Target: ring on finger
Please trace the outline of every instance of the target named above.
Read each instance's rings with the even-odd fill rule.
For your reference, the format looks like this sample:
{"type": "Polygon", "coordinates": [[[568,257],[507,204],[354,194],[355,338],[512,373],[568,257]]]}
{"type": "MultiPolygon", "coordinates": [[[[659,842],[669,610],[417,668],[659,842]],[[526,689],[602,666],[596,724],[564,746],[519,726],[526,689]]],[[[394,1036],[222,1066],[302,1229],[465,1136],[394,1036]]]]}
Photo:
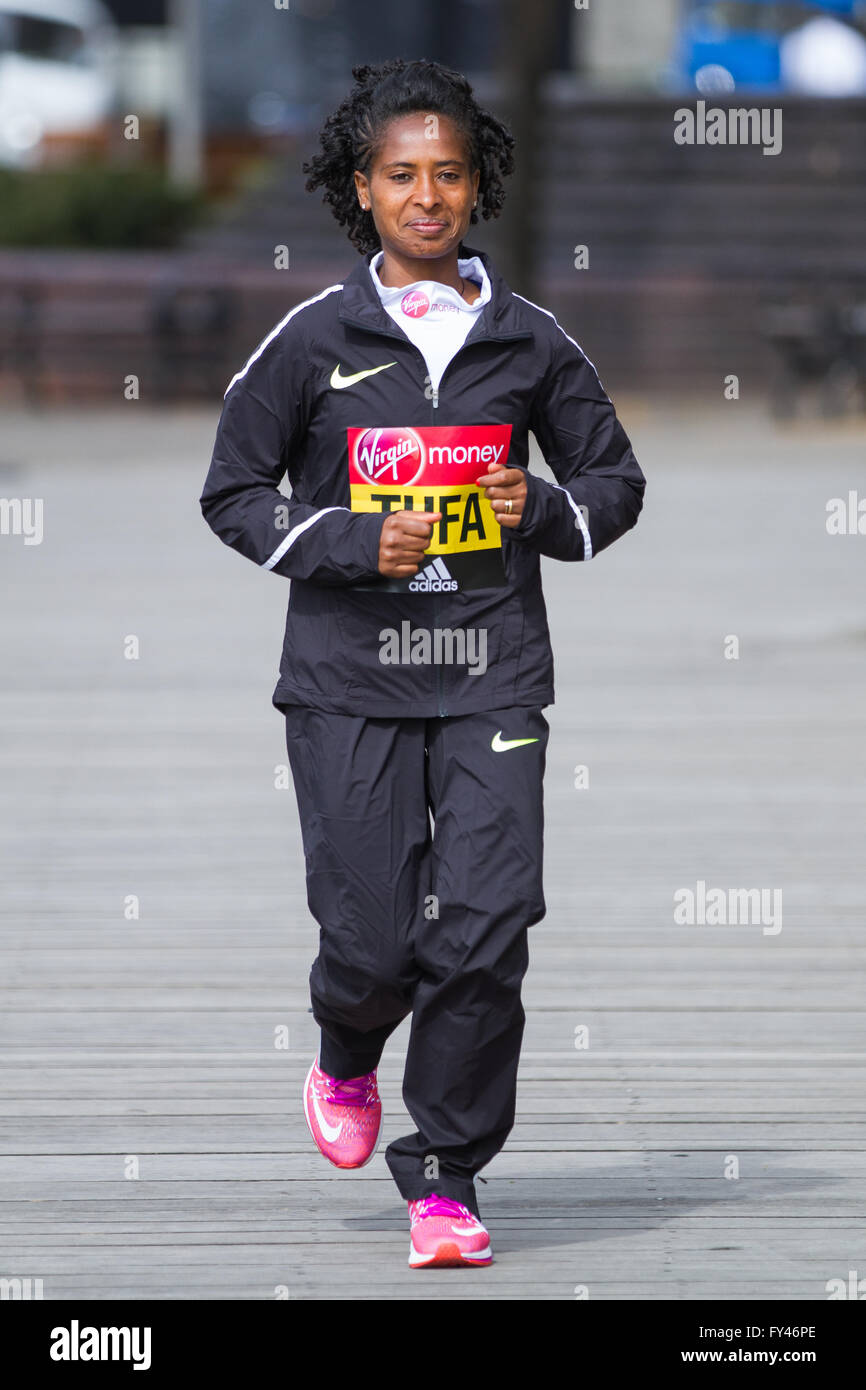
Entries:
{"type": "Polygon", "coordinates": [[[505,508],[505,515],[511,515],[513,511],[513,499],[506,499],[505,508]]]}

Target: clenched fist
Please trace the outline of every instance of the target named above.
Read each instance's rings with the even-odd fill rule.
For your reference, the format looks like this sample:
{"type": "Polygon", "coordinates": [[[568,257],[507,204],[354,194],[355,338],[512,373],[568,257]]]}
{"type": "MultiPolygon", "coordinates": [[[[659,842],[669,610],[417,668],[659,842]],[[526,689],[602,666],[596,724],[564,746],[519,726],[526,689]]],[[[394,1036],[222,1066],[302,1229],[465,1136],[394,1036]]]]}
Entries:
{"type": "Polygon", "coordinates": [[[519,525],[527,493],[527,489],[524,471],[516,468],[506,468],[476,479],[477,486],[484,489],[484,494],[490,502],[497,522],[504,528],[513,529],[519,525]]]}
{"type": "Polygon", "coordinates": [[[426,550],[432,539],[433,526],[442,519],[442,512],[433,513],[404,510],[389,513],[382,528],[380,539],[378,566],[380,573],[388,577],[403,578],[415,575],[420,568],[426,550]]]}

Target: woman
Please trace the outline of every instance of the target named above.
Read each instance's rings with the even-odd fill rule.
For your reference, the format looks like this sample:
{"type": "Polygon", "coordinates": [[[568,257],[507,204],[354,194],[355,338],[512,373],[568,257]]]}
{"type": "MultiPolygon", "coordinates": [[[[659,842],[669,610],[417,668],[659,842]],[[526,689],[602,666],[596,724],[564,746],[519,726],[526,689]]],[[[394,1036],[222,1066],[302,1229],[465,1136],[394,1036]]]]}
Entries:
{"type": "Polygon", "coordinates": [[[312,1005],[322,1038],[303,1090],[306,1120],[319,1150],[338,1168],[363,1167],[375,1154],[383,1115],[375,1077],[386,1039],[412,1013],[402,1097],[418,1131],[389,1144],[385,1159],[410,1212],[410,1266],[489,1264],[493,1254],[476,1202],[474,1176],[500,1151],[512,1127],[524,1014],[519,991],[528,963],[527,929],[542,918],[542,784],[548,728],[542,709],[553,701],[552,659],[540,579],[540,556],[588,560],[636,524],[646,482],[593,366],[551,314],[511,290],[485,254],[462,245],[471,223],[500,214],[514,139],[501,123],[477,105],[465,78],[434,63],[394,61],[354,68],[355,87],[323,126],[319,153],[303,167],[362,257],[345,279],[289,310],[228,386],[201,506],[216,535],[256,563],[292,580],[280,677],[272,701],[283,713],[303,835],[309,906],[320,927],[319,952],[310,974],[312,1005]],[[530,429],[558,481],[550,483],[527,471],[530,429]],[[287,472],[291,498],[277,490],[287,472]]]}

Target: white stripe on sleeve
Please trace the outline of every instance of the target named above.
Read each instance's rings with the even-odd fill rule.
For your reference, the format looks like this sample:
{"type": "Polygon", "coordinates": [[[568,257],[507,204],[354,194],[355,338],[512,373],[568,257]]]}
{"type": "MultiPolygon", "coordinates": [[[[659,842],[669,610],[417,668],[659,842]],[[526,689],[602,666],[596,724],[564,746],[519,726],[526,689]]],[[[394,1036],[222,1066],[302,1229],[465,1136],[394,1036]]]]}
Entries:
{"type": "Polygon", "coordinates": [[[522,300],[533,307],[544,313],[553,320],[554,323],[561,333],[574,345],[596,373],[599,378],[599,384],[603,386],[597,369],[583,349],[561,326],[555,316],[550,310],[546,309],[514,291],[512,291],[513,296],[522,300]]]}
{"type": "Polygon", "coordinates": [[[308,529],[327,513],[336,510],[351,510],[337,505],[320,510],[290,530],[279,546],[269,559],[262,563],[262,568],[273,569],[302,533],[308,529]]]}
{"type": "Polygon", "coordinates": [[[591,537],[582,512],[569,491],[565,488],[555,483],[551,485],[564,493],[568,500],[571,507],[574,512],[583,535],[585,551],[584,556],[584,560],[590,560],[593,554],[591,537]]]}
{"type": "Polygon", "coordinates": [[[328,287],[319,294],[300,303],[290,310],[262,341],[251,355],[242,370],[234,375],[224,393],[224,400],[233,386],[246,375],[252,365],[258,358],[269,344],[282,330],[292,317],[306,307],[322,299],[327,295],[343,288],[343,284],[336,284],[328,287]]]}

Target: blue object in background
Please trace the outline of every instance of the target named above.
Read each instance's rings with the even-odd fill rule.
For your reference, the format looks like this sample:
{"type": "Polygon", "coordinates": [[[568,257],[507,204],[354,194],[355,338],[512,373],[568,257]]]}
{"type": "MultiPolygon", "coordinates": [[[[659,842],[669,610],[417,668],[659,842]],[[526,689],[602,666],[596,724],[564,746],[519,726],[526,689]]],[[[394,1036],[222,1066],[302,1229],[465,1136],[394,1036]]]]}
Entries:
{"type": "MultiPolygon", "coordinates": [[[[862,0],[787,0],[786,9],[793,11],[798,9],[807,12],[828,12],[838,15],[854,16],[858,11],[863,11],[864,7],[862,0]]],[[[735,8],[741,12],[750,8],[756,12],[756,25],[761,11],[771,6],[779,9],[779,0],[736,0],[735,8]]],[[[692,15],[699,11],[707,12],[711,8],[724,9],[724,4],[714,6],[706,0],[685,0],[683,8],[687,16],[692,15]]]]}
{"type": "MultiPolygon", "coordinates": [[[[778,0],[743,0],[730,4],[722,0],[686,0],[678,44],[678,67],[682,77],[691,87],[696,87],[695,76],[701,69],[711,67],[723,69],[733,80],[733,88],[755,88],[771,91],[781,89],[780,42],[787,29],[776,30],[773,13],[779,9],[778,0]]],[[[786,7],[789,19],[798,11],[802,12],[803,22],[824,13],[844,19],[866,11],[864,0],[790,0],[786,7]]]]}
{"type": "Polygon", "coordinates": [[[698,70],[708,65],[718,65],[730,72],[737,87],[776,88],[780,81],[779,37],[763,33],[740,33],[722,36],[692,35],[688,48],[686,72],[693,83],[698,70]]]}
{"type": "Polygon", "coordinates": [[[839,15],[853,16],[857,11],[863,8],[861,0],[796,0],[800,7],[807,10],[824,11],[839,15]]]}

